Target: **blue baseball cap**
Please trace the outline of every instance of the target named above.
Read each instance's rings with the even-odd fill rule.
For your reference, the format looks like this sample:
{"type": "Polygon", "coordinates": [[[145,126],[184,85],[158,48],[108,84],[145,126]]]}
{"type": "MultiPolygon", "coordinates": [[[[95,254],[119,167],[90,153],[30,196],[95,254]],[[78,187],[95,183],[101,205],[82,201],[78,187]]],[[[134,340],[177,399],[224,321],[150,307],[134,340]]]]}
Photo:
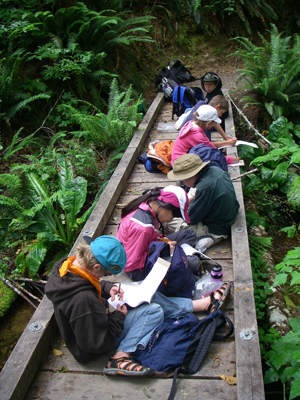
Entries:
{"type": "Polygon", "coordinates": [[[84,240],[90,245],[92,252],[97,260],[105,269],[110,271],[115,275],[119,274],[123,271],[125,267],[127,262],[127,258],[123,244],[119,241],[115,236],[104,235],[99,237],[94,240],[90,237],[85,236],[84,240]]]}

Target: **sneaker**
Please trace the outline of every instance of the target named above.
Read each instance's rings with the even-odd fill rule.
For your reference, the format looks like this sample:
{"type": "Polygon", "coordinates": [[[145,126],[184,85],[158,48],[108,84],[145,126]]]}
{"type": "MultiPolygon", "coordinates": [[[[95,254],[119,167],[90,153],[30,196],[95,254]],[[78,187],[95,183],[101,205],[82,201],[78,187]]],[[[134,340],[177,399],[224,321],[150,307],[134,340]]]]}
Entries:
{"type": "Polygon", "coordinates": [[[203,236],[199,238],[195,246],[196,250],[197,250],[202,253],[203,253],[210,247],[214,244],[214,239],[210,236],[203,236]]]}

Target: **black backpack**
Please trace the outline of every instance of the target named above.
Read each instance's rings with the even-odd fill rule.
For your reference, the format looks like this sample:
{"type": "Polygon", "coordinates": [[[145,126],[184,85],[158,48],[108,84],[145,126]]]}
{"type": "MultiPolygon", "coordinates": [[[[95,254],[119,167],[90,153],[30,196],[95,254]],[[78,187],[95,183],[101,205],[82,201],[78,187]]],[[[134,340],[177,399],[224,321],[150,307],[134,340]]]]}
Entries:
{"type": "Polygon", "coordinates": [[[165,78],[170,79],[174,81],[178,84],[180,84],[195,81],[196,79],[180,60],[175,60],[171,62],[169,62],[168,66],[162,69],[157,76],[155,80],[155,85],[156,87],[162,84],[162,79],[165,78]]]}
{"type": "Polygon", "coordinates": [[[184,112],[188,108],[193,108],[199,100],[204,100],[204,96],[202,90],[197,87],[187,87],[178,85],[173,92],[173,99],[172,97],[173,105],[172,118],[173,120],[176,113],[178,119],[184,112]]]}

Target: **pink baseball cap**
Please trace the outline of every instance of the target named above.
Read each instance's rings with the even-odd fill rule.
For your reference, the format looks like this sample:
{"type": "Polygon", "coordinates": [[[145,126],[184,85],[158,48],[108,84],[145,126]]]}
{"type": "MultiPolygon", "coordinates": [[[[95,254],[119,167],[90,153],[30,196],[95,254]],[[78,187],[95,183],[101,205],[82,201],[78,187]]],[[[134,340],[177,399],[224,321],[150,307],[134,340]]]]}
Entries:
{"type": "Polygon", "coordinates": [[[174,206],[179,208],[183,219],[188,223],[190,223],[190,220],[188,214],[189,200],[187,194],[184,189],[178,186],[172,186],[170,185],[161,190],[161,194],[159,195],[157,199],[166,203],[170,203],[174,206]]]}

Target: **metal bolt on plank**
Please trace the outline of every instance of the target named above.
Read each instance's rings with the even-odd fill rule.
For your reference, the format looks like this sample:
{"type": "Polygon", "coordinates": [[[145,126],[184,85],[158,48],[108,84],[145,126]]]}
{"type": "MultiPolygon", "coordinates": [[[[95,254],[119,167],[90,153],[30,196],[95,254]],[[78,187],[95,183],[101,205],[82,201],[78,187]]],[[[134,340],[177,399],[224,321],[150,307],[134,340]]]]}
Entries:
{"type": "Polygon", "coordinates": [[[32,323],[29,327],[29,330],[33,332],[36,332],[42,329],[43,327],[44,326],[40,323],[38,322],[34,322],[36,323],[32,323]]]}
{"type": "Polygon", "coordinates": [[[235,228],[235,232],[237,233],[241,233],[245,231],[244,230],[243,228],[235,228]]]}
{"type": "Polygon", "coordinates": [[[244,330],[240,332],[240,335],[239,335],[241,339],[246,340],[250,340],[254,337],[254,333],[248,330],[244,330]]]}

